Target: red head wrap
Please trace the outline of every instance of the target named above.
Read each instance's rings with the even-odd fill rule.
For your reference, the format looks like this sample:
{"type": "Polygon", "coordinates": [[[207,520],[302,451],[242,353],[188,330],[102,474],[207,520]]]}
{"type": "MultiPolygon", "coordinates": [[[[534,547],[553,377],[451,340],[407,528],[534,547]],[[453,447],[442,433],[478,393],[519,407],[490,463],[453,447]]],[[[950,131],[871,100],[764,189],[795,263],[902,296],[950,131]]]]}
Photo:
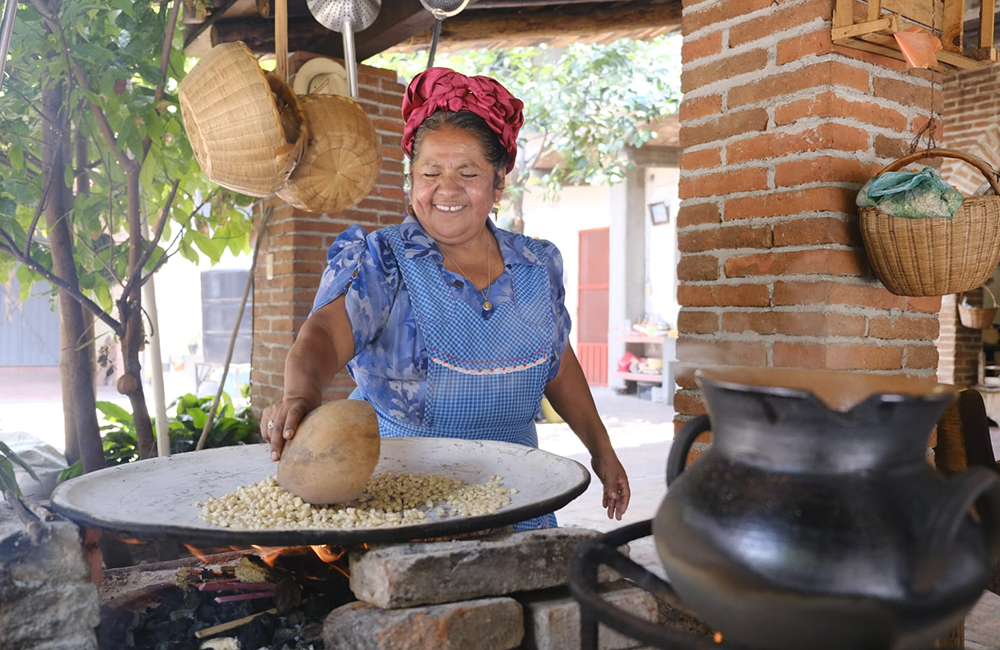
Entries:
{"type": "Polygon", "coordinates": [[[453,111],[468,110],[481,117],[496,134],[501,144],[508,152],[507,173],[513,169],[517,151],[516,139],[523,122],[522,103],[498,82],[491,78],[483,76],[468,77],[451,69],[435,67],[428,69],[414,77],[407,89],[402,104],[402,116],[405,122],[402,140],[402,149],[406,155],[412,157],[413,142],[416,131],[426,118],[438,110],[453,111]]]}

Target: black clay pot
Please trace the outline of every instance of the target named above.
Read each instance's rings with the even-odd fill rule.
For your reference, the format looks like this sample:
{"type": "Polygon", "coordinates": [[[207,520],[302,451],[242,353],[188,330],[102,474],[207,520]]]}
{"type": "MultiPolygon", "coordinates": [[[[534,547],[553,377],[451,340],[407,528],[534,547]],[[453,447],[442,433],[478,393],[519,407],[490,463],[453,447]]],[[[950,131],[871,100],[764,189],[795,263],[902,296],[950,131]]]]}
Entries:
{"type": "Polygon", "coordinates": [[[774,369],[722,369],[696,373],[711,415],[691,420],[675,438],[667,467],[668,492],[652,525],[656,546],[672,584],[684,602],[732,643],[770,650],[925,650],[958,623],[984,590],[1000,543],[1000,474],[976,467],[946,480],[929,465],[925,449],[934,424],[954,396],[954,388],[932,382],[858,374],[774,369]],[[709,450],[685,471],[685,459],[697,435],[711,428],[713,439],[709,450]]]}

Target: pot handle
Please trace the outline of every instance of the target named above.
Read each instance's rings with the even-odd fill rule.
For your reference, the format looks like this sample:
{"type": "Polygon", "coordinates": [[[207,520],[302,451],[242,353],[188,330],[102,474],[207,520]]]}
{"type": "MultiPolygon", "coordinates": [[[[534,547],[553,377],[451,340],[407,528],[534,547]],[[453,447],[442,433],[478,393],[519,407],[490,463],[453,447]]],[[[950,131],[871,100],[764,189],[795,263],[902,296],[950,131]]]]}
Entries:
{"type": "Polygon", "coordinates": [[[929,592],[942,576],[948,559],[953,549],[960,526],[974,503],[985,532],[988,550],[992,564],[1000,554],[1000,476],[995,471],[982,467],[972,467],[950,479],[947,484],[948,493],[933,509],[927,525],[927,531],[921,542],[910,584],[911,591],[918,594],[929,592]]]}
{"type": "Polygon", "coordinates": [[[686,423],[675,437],[672,443],[668,458],[666,469],[666,480],[668,487],[673,481],[684,469],[687,457],[691,447],[698,436],[711,428],[710,418],[706,415],[700,415],[686,423]]]}

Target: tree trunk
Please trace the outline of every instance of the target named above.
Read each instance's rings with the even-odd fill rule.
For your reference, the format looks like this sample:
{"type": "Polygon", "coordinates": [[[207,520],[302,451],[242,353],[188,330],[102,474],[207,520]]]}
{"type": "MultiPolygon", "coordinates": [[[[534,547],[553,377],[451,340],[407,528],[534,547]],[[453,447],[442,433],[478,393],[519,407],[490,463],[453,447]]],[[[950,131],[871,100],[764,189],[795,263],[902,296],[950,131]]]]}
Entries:
{"type": "Polygon", "coordinates": [[[119,392],[128,396],[132,407],[133,422],[135,427],[140,459],[156,457],[156,447],[149,413],[146,405],[142,383],[140,355],[144,340],[141,305],[141,287],[133,287],[132,283],[140,281],[143,269],[136,269],[142,255],[141,214],[140,210],[139,169],[135,166],[126,170],[127,201],[129,216],[129,279],[127,286],[128,300],[119,300],[120,318],[124,331],[121,343],[124,366],[124,373],[117,386],[119,392]]]}
{"type": "MultiPolygon", "coordinates": [[[[76,430],[75,411],[72,407],[72,397],[73,387],[70,379],[70,373],[65,371],[65,365],[68,361],[68,356],[63,356],[60,361],[62,388],[62,394],[67,397],[64,401],[65,456],[71,465],[81,458],[79,438],[76,430]]],[[[86,137],[78,127],[75,140],[75,165],[78,172],[75,190],[77,195],[89,194],[89,176],[84,171],[88,163],[86,137]]],[[[82,310],[85,329],[85,337],[91,369],[96,369],[96,343],[94,343],[94,314],[88,310],[82,310]]],[[[60,327],[61,349],[69,348],[72,344],[66,328],[60,327]]]]}
{"type": "MultiPolygon", "coordinates": [[[[76,439],[67,439],[67,451],[73,449],[79,454],[86,472],[103,469],[105,465],[101,438],[97,420],[90,345],[82,305],[66,291],[59,289],[59,298],[62,348],[60,365],[63,390],[64,419],[73,421],[72,428],[67,428],[67,433],[76,439]]],[[[79,286],[73,254],[73,244],[68,219],[72,200],[63,181],[69,147],[69,122],[65,119],[63,84],[47,78],[43,83],[43,110],[47,116],[43,128],[43,187],[50,188],[44,209],[53,263],[53,272],[72,286],[79,286]]]]}

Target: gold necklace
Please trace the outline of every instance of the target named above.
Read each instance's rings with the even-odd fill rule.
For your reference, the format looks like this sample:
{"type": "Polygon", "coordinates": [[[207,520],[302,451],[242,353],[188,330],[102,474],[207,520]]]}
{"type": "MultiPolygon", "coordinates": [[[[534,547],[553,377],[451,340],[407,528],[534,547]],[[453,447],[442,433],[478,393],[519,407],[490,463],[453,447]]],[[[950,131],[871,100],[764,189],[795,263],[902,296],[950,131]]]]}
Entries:
{"type": "MultiPolygon", "coordinates": [[[[487,239],[487,279],[486,290],[477,289],[482,295],[484,300],[482,304],[483,311],[492,311],[493,306],[489,299],[490,282],[492,278],[491,273],[491,256],[488,251],[489,247],[487,239]]],[[[456,260],[445,253],[443,248],[441,248],[442,251],[449,260],[451,260],[466,279],[476,288],[475,285],[456,260]]]]}

